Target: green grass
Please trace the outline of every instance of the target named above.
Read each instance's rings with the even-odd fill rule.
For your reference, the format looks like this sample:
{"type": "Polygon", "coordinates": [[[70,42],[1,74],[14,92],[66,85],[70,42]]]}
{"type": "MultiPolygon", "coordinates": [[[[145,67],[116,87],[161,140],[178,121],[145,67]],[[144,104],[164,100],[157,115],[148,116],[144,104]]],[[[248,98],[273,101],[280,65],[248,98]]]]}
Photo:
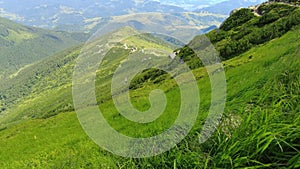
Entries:
{"type": "MultiPolygon", "coordinates": [[[[141,159],[122,158],[107,152],[91,141],[83,131],[76,117],[73,106],[71,84],[71,76],[76,59],[79,53],[78,49],[71,49],[33,65],[33,69],[26,67],[10,80],[14,88],[2,90],[11,97],[5,97],[4,101],[11,99],[12,104],[7,107],[6,116],[0,119],[0,167],[5,168],[296,168],[300,167],[300,126],[299,110],[300,80],[299,60],[300,52],[299,39],[300,31],[299,27],[294,27],[291,31],[281,37],[259,45],[231,59],[224,62],[228,85],[226,109],[221,123],[211,138],[203,144],[199,144],[199,134],[210,107],[210,82],[205,68],[198,68],[192,71],[196,77],[200,91],[201,101],[197,123],[187,137],[179,144],[169,151],[158,156],[141,159]]],[[[174,80],[166,74],[150,69],[138,75],[131,83],[133,90],[130,90],[131,101],[138,110],[144,111],[150,108],[148,96],[153,89],[160,89],[164,91],[168,99],[168,103],[163,115],[153,122],[146,124],[140,124],[134,123],[121,116],[115,108],[110,95],[110,86],[112,74],[129,53],[129,51],[116,47],[109,52],[97,74],[96,88],[99,107],[107,121],[119,132],[132,137],[147,137],[159,134],[171,126],[176,118],[179,110],[179,90],[174,80]]],[[[170,47],[150,36],[131,37],[123,42],[130,46],[137,42],[138,48],[158,48],[171,51],[170,47]]],[[[246,33],[237,29],[234,34],[246,33]]],[[[200,65],[188,65],[195,68],[200,65]]],[[[4,96],[0,94],[0,99],[4,96]]]]}
{"type": "Polygon", "coordinates": [[[1,136],[1,143],[6,144],[6,146],[2,146],[0,154],[1,164],[1,168],[50,168],[54,167],[59,168],[71,168],[69,167],[78,168],[82,167],[84,168],[89,167],[91,168],[104,166],[102,167],[114,166],[115,164],[114,158],[106,155],[107,153],[97,147],[85,134],[81,128],[80,124],[79,124],[75,113],[66,113],[44,120],[30,120],[24,123],[22,123],[7,130],[2,131],[1,136]]]}
{"type": "MultiPolygon", "coordinates": [[[[300,47],[299,43],[300,29],[296,28],[280,38],[271,41],[265,44],[256,47],[230,60],[224,62],[228,86],[228,94],[225,112],[221,124],[213,135],[206,143],[199,145],[198,141],[203,121],[206,117],[210,104],[210,83],[204,68],[199,68],[193,71],[198,81],[201,99],[201,105],[197,122],[191,133],[179,144],[168,152],[151,158],[137,159],[122,158],[107,152],[96,145],[86,136],[79,123],[74,112],[66,110],[61,114],[48,118],[24,120],[14,125],[0,128],[0,167],[5,168],[296,168],[300,167],[300,120],[299,116],[300,74],[299,65],[300,47]]],[[[166,77],[166,81],[156,84],[151,81],[146,82],[145,87],[131,91],[132,101],[139,110],[145,110],[149,108],[148,94],[151,89],[160,88],[165,91],[171,103],[167,108],[165,113],[157,121],[145,125],[135,124],[118,115],[107,95],[103,97],[98,94],[98,100],[104,100],[100,107],[109,123],[119,131],[125,134],[136,136],[147,136],[158,133],[169,127],[174,120],[178,107],[172,106],[177,100],[179,92],[175,85],[167,85],[172,79],[166,77]]],[[[27,111],[45,115],[47,111],[57,109],[57,105],[71,102],[71,86],[65,85],[66,89],[60,87],[45,91],[38,96],[34,94],[28,103],[24,102],[19,106],[32,107],[27,111]],[[34,107],[29,103],[38,103],[34,107]]],[[[20,113],[25,108],[14,109],[20,113]]],[[[98,76],[99,80],[106,77],[98,76]]],[[[24,117],[27,112],[19,117],[24,117]]],[[[102,90],[108,90],[108,86],[102,90]]]]}

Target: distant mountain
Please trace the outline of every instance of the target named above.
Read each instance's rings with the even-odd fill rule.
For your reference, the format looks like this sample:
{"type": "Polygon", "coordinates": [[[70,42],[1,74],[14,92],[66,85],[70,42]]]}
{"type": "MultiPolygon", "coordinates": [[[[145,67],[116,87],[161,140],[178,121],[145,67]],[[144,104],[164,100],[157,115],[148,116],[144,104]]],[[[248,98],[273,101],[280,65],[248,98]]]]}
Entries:
{"type": "Polygon", "coordinates": [[[247,7],[259,4],[266,1],[267,0],[226,0],[228,1],[224,1],[211,6],[196,10],[196,12],[203,11],[211,12],[212,13],[216,13],[220,14],[229,15],[232,10],[243,7],[247,7]]]}
{"type": "Polygon", "coordinates": [[[133,13],[156,12],[162,12],[166,13],[175,12],[186,12],[186,10],[180,7],[171,5],[164,5],[157,1],[153,1],[123,0],[116,1],[98,0],[100,1],[88,0],[83,1],[81,0],[75,0],[57,1],[41,0],[31,1],[27,2],[22,5],[18,5],[19,1],[17,0],[2,0],[0,6],[0,16],[3,16],[13,20],[19,21],[20,23],[32,26],[36,26],[46,28],[55,28],[59,26],[59,28],[67,27],[69,31],[69,29],[73,29],[73,31],[82,31],[85,29],[81,26],[85,24],[86,20],[101,17],[101,18],[106,17],[115,16],[133,13]]]}
{"type": "Polygon", "coordinates": [[[193,38],[193,36],[207,32],[218,26],[226,19],[226,15],[219,15],[208,13],[195,13],[191,12],[177,13],[167,14],[156,12],[158,13],[154,13],[150,12],[152,13],[132,14],[124,15],[120,16],[116,16],[103,19],[95,20],[91,20],[85,24],[92,26],[92,33],[108,25],[112,26],[116,25],[127,25],[141,31],[148,32],[162,33],[179,38],[179,37],[183,40],[187,40],[186,43],[192,39],[185,39],[188,38],[193,38]]]}
{"type": "Polygon", "coordinates": [[[1,53],[0,58],[0,79],[13,73],[18,70],[24,66],[32,63],[49,56],[59,51],[72,46],[77,45],[86,39],[88,37],[84,34],[72,34],[64,32],[58,32],[45,30],[37,28],[29,27],[18,24],[3,18],[0,18],[0,49],[1,53]]]}
{"type": "Polygon", "coordinates": [[[94,21],[91,26],[90,22],[93,21],[102,19],[113,16],[128,15],[126,14],[155,12],[166,13],[175,13],[190,12],[201,7],[204,7],[212,5],[223,1],[221,0],[216,0],[210,1],[206,0],[202,1],[190,0],[177,0],[173,1],[167,0],[145,0],[147,1],[139,0],[121,0],[117,1],[109,0],[100,0],[96,1],[92,0],[75,0],[57,1],[41,0],[29,1],[19,6],[19,0],[0,0],[0,16],[5,17],[26,25],[59,30],[77,32],[89,31],[95,25],[94,21]]]}
{"type": "Polygon", "coordinates": [[[201,8],[210,6],[221,2],[226,0],[161,0],[159,1],[163,4],[167,4],[177,6],[179,6],[187,10],[191,10],[190,11],[201,8]]]}
{"type": "Polygon", "coordinates": [[[19,5],[20,1],[18,0],[0,0],[0,8],[2,8],[9,12],[21,14],[29,13],[33,13],[32,9],[46,8],[50,8],[62,6],[66,6],[73,9],[77,11],[81,11],[85,12],[92,9],[92,8],[102,10],[95,13],[101,13],[107,16],[112,16],[111,14],[115,15],[123,11],[124,12],[134,11],[143,12],[157,12],[163,10],[166,12],[170,12],[174,10],[188,11],[192,11],[200,7],[206,7],[226,0],[200,0],[202,1],[196,0],[117,0],[119,1],[111,0],[96,0],[98,1],[90,0],[69,0],[61,1],[39,0],[28,0],[25,4],[19,5]],[[118,11],[115,10],[118,9],[118,11]]]}

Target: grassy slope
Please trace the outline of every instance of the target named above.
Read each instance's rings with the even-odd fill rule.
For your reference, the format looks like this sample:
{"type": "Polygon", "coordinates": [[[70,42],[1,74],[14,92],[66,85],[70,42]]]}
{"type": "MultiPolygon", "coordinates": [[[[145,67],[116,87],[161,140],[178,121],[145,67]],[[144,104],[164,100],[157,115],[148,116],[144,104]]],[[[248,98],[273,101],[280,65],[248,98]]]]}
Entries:
{"type": "Polygon", "coordinates": [[[0,69],[0,77],[9,75],[15,72],[21,68],[27,65],[45,58],[56,53],[61,50],[77,45],[85,40],[87,36],[83,34],[72,34],[64,32],[58,32],[29,27],[18,24],[3,18],[0,18],[0,47],[1,53],[0,60],[1,58],[0,69]]]}
{"type": "MultiPolygon", "coordinates": [[[[69,110],[73,110],[73,105],[71,93],[72,76],[75,60],[78,56],[80,52],[80,47],[76,48],[72,48],[64,51],[54,56],[36,63],[24,69],[18,73],[18,75],[7,81],[7,85],[0,89],[0,93],[6,97],[2,101],[5,105],[6,110],[0,115],[5,116],[4,114],[9,114],[8,117],[2,118],[0,119],[0,123],[10,121],[16,121],[29,118],[46,118],[69,110]]],[[[142,48],[153,49],[158,48],[172,52],[171,48],[165,45],[158,45],[165,43],[157,38],[145,36],[146,37],[136,38],[130,38],[125,40],[124,43],[127,43],[129,47],[133,45],[133,41],[138,41],[142,46],[137,45],[138,48],[142,48]]],[[[124,50],[116,48],[115,51],[110,53],[106,58],[114,58],[115,52],[117,52],[121,57],[111,61],[104,60],[107,64],[101,66],[111,72],[111,68],[118,66],[120,60],[124,59],[130,50],[124,50]]],[[[108,79],[104,77],[99,79],[105,84],[108,80],[108,79]]],[[[104,86],[98,85],[99,91],[104,86]]]]}
{"type": "MultiPolygon", "coordinates": [[[[247,52],[235,58],[225,62],[228,85],[228,101],[222,124],[214,135],[207,143],[198,146],[197,133],[202,126],[196,125],[192,133],[180,144],[170,151],[159,156],[141,160],[120,158],[106,152],[97,146],[85,135],[78,122],[74,112],[62,114],[46,119],[26,120],[14,126],[4,128],[0,133],[0,165],[5,168],[32,167],[48,168],[52,167],[67,168],[73,167],[77,168],[81,167],[86,168],[104,167],[119,168],[161,167],[196,168],[211,168],[215,167],[228,168],[244,167],[248,166],[267,167],[300,166],[299,145],[300,132],[299,105],[298,107],[300,90],[299,78],[299,60],[300,52],[299,41],[300,29],[298,28],[280,38],[254,48],[247,52]]],[[[201,68],[194,71],[197,76],[203,102],[199,115],[199,121],[204,118],[208,108],[210,95],[208,89],[210,84],[204,70],[201,68]]],[[[136,126],[121,119],[116,118],[116,112],[110,109],[111,102],[106,102],[100,107],[104,110],[108,110],[105,118],[115,120],[111,125],[125,133],[136,133],[136,126]]],[[[149,126],[161,131],[161,121],[165,120],[170,123],[168,116],[163,116],[158,123],[142,126],[138,134],[143,135],[149,126]]],[[[50,99],[46,103],[48,104],[59,97],[60,90],[48,90],[49,94],[39,96],[50,99]]],[[[139,104],[141,109],[149,106],[143,95],[147,93],[148,89],[138,89],[145,101],[139,104]]],[[[167,96],[177,98],[177,88],[171,89],[163,88],[168,91],[167,96]]],[[[36,112],[47,110],[47,106],[43,109],[36,112]]],[[[154,85],[150,85],[151,88],[158,87],[154,85]]],[[[176,107],[171,110],[176,111],[176,107]]],[[[61,90],[67,93],[67,90],[61,90]]],[[[52,108],[49,104],[48,108],[52,108]]]]}

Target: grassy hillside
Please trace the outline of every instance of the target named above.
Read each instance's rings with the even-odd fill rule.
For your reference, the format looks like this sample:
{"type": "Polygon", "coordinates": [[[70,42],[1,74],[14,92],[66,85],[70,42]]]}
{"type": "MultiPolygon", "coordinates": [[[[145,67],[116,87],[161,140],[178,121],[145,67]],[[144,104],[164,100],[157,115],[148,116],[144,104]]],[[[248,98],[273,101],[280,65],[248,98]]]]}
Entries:
{"type": "MultiPolygon", "coordinates": [[[[6,119],[11,119],[8,121],[16,121],[29,118],[46,118],[68,110],[73,110],[73,103],[71,94],[72,78],[72,74],[74,70],[74,66],[79,55],[80,54],[81,46],[77,47],[71,48],[48,58],[28,66],[23,69],[6,81],[7,82],[0,87],[0,100],[2,104],[0,116],[5,116],[0,121],[6,121],[6,119]]],[[[133,37],[125,40],[122,44],[127,44],[129,48],[134,46],[140,49],[145,48],[145,51],[155,49],[163,49],[161,50],[172,52],[172,45],[158,38],[146,34],[139,37],[133,37]]],[[[122,45],[118,45],[118,48],[113,48],[106,58],[115,58],[107,63],[103,67],[109,71],[118,65],[120,60],[124,59],[130,52],[131,48],[125,50],[122,45]],[[113,57],[115,55],[121,58],[113,57]]],[[[99,79],[105,84],[109,80],[105,77],[99,79]]],[[[100,90],[102,86],[98,86],[99,90],[100,90]]]]}
{"type": "MultiPolygon", "coordinates": [[[[0,133],[1,165],[5,167],[27,167],[50,168],[54,167],[63,168],[77,167],[90,168],[98,167],[113,168],[167,167],[182,168],[217,168],[221,167],[231,168],[251,166],[255,168],[299,167],[299,151],[300,147],[299,142],[300,134],[299,104],[300,85],[299,80],[299,61],[300,47],[298,41],[300,33],[300,29],[296,28],[282,37],[259,47],[255,47],[249,51],[231,60],[225,62],[228,85],[228,99],[226,111],[220,126],[215,134],[206,144],[198,145],[197,132],[199,132],[199,126],[195,128],[183,142],[169,152],[156,157],[144,159],[128,159],[115,156],[97,147],[83,132],[77,120],[75,112],[69,112],[45,119],[38,119],[26,120],[14,126],[3,128],[0,133]]],[[[206,75],[199,79],[201,94],[204,98],[209,98],[209,91],[205,90],[209,86],[206,75]]],[[[114,127],[121,128],[123,132],[135,133],[136,129],[125,124],[114,121],[114,127]]],[[[116,119],[114,113],[107,113],[107,119],[116,119]]],[[[199,120],[203,118],[203,112],[205,112],[205,105],[210,103],[205,102],[200,115],[199,120]]],[[[167,93],[174,97],[178,96],[175,91],[171,90],[167,93]]],[[[109,108],[111,103],[106,101],[102,106],[109,108]]],[[[202,68],[195,72],[202,72],[202,68]]],[[[52,98],[56,95],[52,92],[52,98]]]]}
{"type": "MultiPolygon", "coordinates": [[[[189,134],[182,142],[166,153],[151,158],[139,159],[122,158],[112,154],[98,147],[85,133],[81,127],[74,111],[72,98],[71,79],[75,61],[80,53],[79,49],[71,49],[49,58],[24,69],[13,77],[11,83],[13,87],[4,89],[0,95],[1,102],[10,103],[0,115],[0,165],[4,168],[292,168],[300,168],[300,120],[299,116],[300,86],[300,42],[300,26],[293,25],[278,36],[273,37],[242,51],[223,58],[226,74],[228,89],[226,107],[221,123],[211,138],[203,144],[199,144],[199,135],[204,120],[209,110],[211,94],[209,78],[205,68],[201,67],[202,63],[192,57],[193,52],[186,48],[178,55],[186,61],[193,70],[198,83],[201,101],[197,123],[189,134]]],[[[168,102],[164,114],[154,122],[146,124],[139,124],[133,123],[121,116],[115,108],[110,95],[110,87],[112,73],[128,55],[131,51],[123,48],[121,43],[114,48],[110,50],[97,73],[96,86],[97,101],[106,119],[118,132],[135,137],[146,137],[160,133],[172,125],[180,109],[178,105],[180,94],[178,87],[170,76],[162,72],[149,69],[139,74],[131,83],[130,97],[133,104],[138,110],[147,110],[151,106],[147,96],[154,89],[161,89],[166,92],[168,102]]],[[[221,52],[222,47],[233,43],[232,37],[247,32],[248,21],[233,20],[234,15],[223,24],[217,35],[215,30],[208,35],[221,52]],[[222,31],[226,34],[225,39],[212,39],[222,35],[222,31]],[[239,24],[227,30],[223,28],[232,24],[239,24]],[[230,43],[224,43],[227,39],[230,43]]],[[[172,51],[172,47],[149,35],[131,37],[122,42],[132,46],[162,49],[166,51],[172,51]]],[[[299,8],[274,4],[270,6],[262,6],[263,10],[291,12],[280,19],[284,23],[299,8]]],[[[241,10],[242,16],[250,14],[251,23],[260,20],[265,16],[257,17],[247,10],[241,10]]],[[[265,22],[265,25],[254,29],[261,30],[266,29],[270,24],[265,22]]],[[[276,20],[271,23],[277,24],[276,20]]]]}
{"type": "Polygon", "coordinates": [[[85,40],[87,36],[83,34],[71,34],[64,32],[59,32],[44,30],[36,28],[23,26],[15,23],[3,18],[0,18],[0,48],[1,52],[0,61],[0,78],[4,76],[8,77],[8,76],[27,65],[32,63],[43,59],[69,47],[77,45],[85,40]]]}

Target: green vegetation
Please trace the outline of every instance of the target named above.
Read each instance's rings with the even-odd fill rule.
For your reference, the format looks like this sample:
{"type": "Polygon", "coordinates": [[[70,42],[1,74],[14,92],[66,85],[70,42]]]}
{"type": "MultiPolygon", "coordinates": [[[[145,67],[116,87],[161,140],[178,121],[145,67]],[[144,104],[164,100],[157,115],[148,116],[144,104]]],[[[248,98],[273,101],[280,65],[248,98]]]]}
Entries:
{"type": "MultiPolygon", "coordinates": [[[[71,79],[74,65],[80,49],[70,49],[24,69],[13,77],[11,83],[13,87],[9,89],[1,87],[0,103],[8,103],[1,114],[0,123],[0,166],[4,168],[292,168],[300,168],[300,105],[300,73],[299,66],[300,46],[299,42],[300,34],[300,26],[297,26],[299,9],[294,7],[280,4],[261,5],[260,10],[278,13],[279,19],[276,15],[256,17],[247,10],[242,10],[240,14],[252,16],[247,19],[237,20],[228,19],[225,25],[229,30],[216,30],[208,34],[219,50],[224,61],[228,86],[226,109],[221,124],[211,138],[202,145],[198,141],[200,132],[210,106],[210,80],[200,61],[195,59],[194,53],[187,47],[180,49],[179,58],[187,62],[193,71],[199,85],[201,101],[197,123],[187,137],[179,144],[168,152],[151,158],[139,159],[120,158],[98,147],[86,136],[77,119],[73,107],[71,85],[71,79]],[[251,43],[251,47],[239,50],[231,55],[222,55],[222,49],[226,46],[251,36],[256,35],[258,43],[251,43]],[[264,39],[258,32],[280,23],[294,23],[288,28],[270,38],[264,39]],[[232,27],[231,23],[240,25],[232,27]]],[[[133,105],[140,110],[146,110],[150,107],[148,97],[151,90],[159,88],[166,92],[168,104],[163,115],[153,123],[145,124],[138,124],[128,121],[118,113],[113,104],[110,93],[110,82],[113,72],[131,51],[116,47],[108,53],[97,74],[96,85],[97,100],[100,108],[108,122],[118,131],[129,136],[144,137],[160,133],[172,125],[178,113],[179,107],[179,90],[173,79],[165,72],[154,69],[148,69],[137,75],[131,83],[130,95],[133,105]]],[[[169,47],[162,44],[157,46],[155,38],[148,36],[143,36],[133,40],[128,38],[127,43],[138,40],[140,47],[144,45],[166,49],[169,47]]]]}
{"type": "MultiPolygon", "coordinates": [[[[232,14],[220,27],[220,29],[216,29],[208,33],[207,35],[218,51],[222,60],[227,60],[237,56],[247,51],[251,48],[269,41],[276,38],[280,37],[289,31],[294,27],[300,24],[300,8],[290,4],[274,3],[265,3],[257,7],[257,9],[240,9],[232,13],[232,14]]],[[[184,61],[188,64],[191,69],[202,67],[203,65],[201,62],[191,49],[187,45],[181,49],[178,56],[184,61]]],[[[195,38],[191,43],[200,44],[196,41],[201,41],[201,36],[195,38]]]]}
{"type": "Polygon", "coordinates": [[[250,9],[244,9],[246,8],[242,9],[241,9],[236,12],[229,18],[224,22],[220,28],[221,29],[227,31],[231,30],[232,29],[242,25],[243,24],[244,24],[250,20],[254,18],[255,18],[255,16],[250,9]]]}
{"type": "Polygon", "coordinates": [[[258,7],[257,11],[250,9],[242,9],[232,14],[232,16],[225,21],[220,28],[220,29],[212,31],[208,35],[212,42],[216,47],[218,49],[223,60],[226,60],[236,56],[248,50],[257,45],[262,44],[276,38],[280,37],[290,30],[295,26],[300,24],[300,9],[294,6],[286,4],[270,3],[272,4],[263,4],[258,7]],[[253,13],[255,12],[263,16],[257,16],[253,13]]]}
{"type": "Polygon", "coordinates": [[[25,66],[34,62],[39,61],[52,55],[57,52],[65,49],[79,44],[83,42],[88,36],[84,34],[72,34],[64,32],[58,32],[29,27],[23,26],[10,21],[0,17],[0,47],[1,53],[0,60],[1,58],[0,67],[0,76],[7,77],[25,66]]]}
{"type": "Polygon", "coordinates": [[[299,0],[269,0],[269,2],[276,2],[287,3],[291,4],[298,5],[300,4],[299,0]]]}
{"type": "MultiPolygon", "coordinates": [[[[204,144],[198,145],[198,134],[201,126],[196,126],[187,138],[180,144],[169,152],[156,157],[144,159],[129,159],[117,157],[98,148],[82,131],[74,113],[66,113],[46,119],[27,120],[19,124],[4,129],[0,132],[1,140],[1,158],[2,166],[31,167],[49,168],[54,167],[64,168],[75,167],[92,168],[97,166],[116,168],[120,167],[131,168],[148,167],[152,168],[163,167],[194,168],[216,168],[221,167],[230,168],[251,166],[262,167],[299,167],[299,127],[300,120],[298,115],[299,111],[299,66],[299,45],[298,41],[300,30],[296,29],[281,38],[260,47],[254,48],[241,56],[225,62],[229,90],[227,107],[222,123],[212,138],[204,144]],[[23,152],[22,156],[19,152],[23,152]]],[[[107,102],[101,106],[107,118],[113,120],[114,127],[126,133],[136,133],[136,128],[130,125],[125,128],[128,124],[120,119],[118,115],[110,110],[112,102],[107,102]],[[118,124],[118,118],[122,123],[118,124]]],[[[199,81],[202,98],[210,98],[209,93],[206,89],[209,85],[206,73],[199,81]]],[[[204,99],[200,114],[199,121],[205,117],[205,112],[209,103],[208,99],[204,99]]],[[[194,71],[198,78],[202,72],[206,71],[201,69],[194,71]]],[[[167,92],[173,97],[177,97],[176,91],[167,92]]],[[[45,98],[51,100],[49,96],[56,97],[55,92],[45,98]]],[[[48,108],[52,108],[55,104],[50,105],[50,100],[48,108]]],[[[163,120],[170,119],[167,115],[163,120]]],[[[148,92],[142,89],[138,92],[148,92]]],[[[137,102],[142,106],[144,102],[137,102]]]]}
{"type": "MultiPolygon", "coordinates": [[[[67,103],[60,106],[60,104],[56,104],[57,107],[49,110],[48,105],[50,102],[46,103],[43,97],[46,93],[44,95],[42,92],[47,90],[47,93],[52,95],[54,90],[56,94],[58,89],[63,88],[67,83],[70,87],[70,80],[73,70],[73,66],[77,57],[79,53],[79,48],[72,48],[56,55],[36,63],[23,69],[19,73],[12,77],[0,83],[0,101],[1,99],[3,109],[17,104],[20,108],[21,106],[23,111],[28,117],[32,117],[43,116],[42,112],[46,111],[45,114],[49,114],[53,110],[53,114],[68,105],[73,103],[71,101],[67,103]],[[27,100],[23,108],[23,104],[19,104],[22,100],[27,100]],[[37,100],[42,97],[43,98],[40,105],[37,100]],[[35,99],[35,103],[36,104],[32,105],[31,99],[35,99]],[[37,107],[34,106],[36,105],[40,111],[35,111],[37,107]],[[43,106],[48,111],[42,109],[43,106]]],[[[56,102],[60,96],[63,101],[68,97],[70,101],[71,99],[70,91],[63,91],[55,95],[56,96],[54,100],[51,100],[51,102],[56,102]],[[68,96],[64,95],[64,93],[68,93],[68,96]]]]}

